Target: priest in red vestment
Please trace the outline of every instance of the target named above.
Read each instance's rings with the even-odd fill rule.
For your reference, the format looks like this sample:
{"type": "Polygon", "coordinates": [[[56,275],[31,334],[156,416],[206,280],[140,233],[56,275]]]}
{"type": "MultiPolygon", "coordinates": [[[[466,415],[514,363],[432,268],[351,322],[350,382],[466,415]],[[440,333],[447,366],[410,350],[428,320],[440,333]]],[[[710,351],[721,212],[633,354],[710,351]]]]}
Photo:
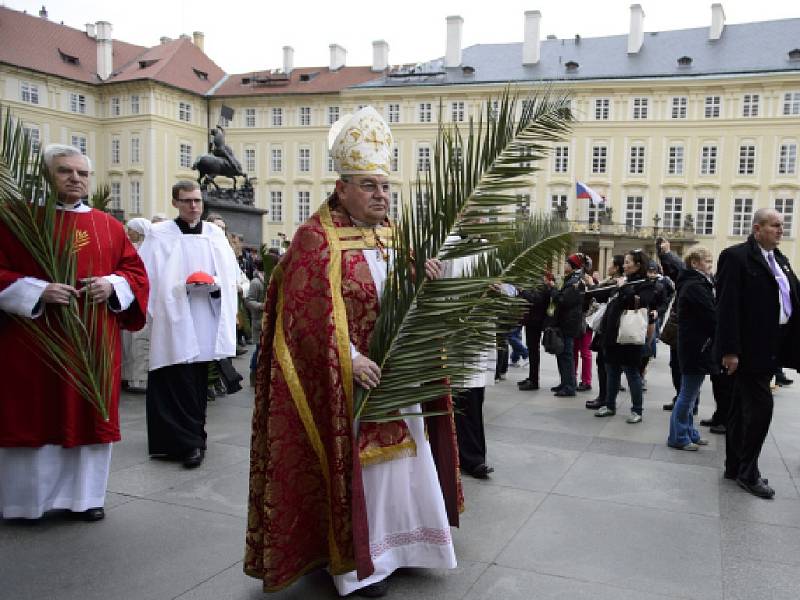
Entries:
{"type": "MultiPolygon", "coordinates": [[[[411,417],[387,423],[361,423],[358,437],[353,428],[353,386],[375,387],[380,382],[380,368],[367,357],[370,337],[380,309],[380,300],[391,256],[391,231],[387,217],[390,188],[388,180],[392,136],[385,122],[373,108],[367,107],[335,123],[329,136],[331,155],[341,177],[328,201],[297,231],[288,250],[274,270],[267,292],[256,378],[256,400],[253,418],[248,525],[244,571],[264,582],[265,591],[278,591],[313,569],[328,568],[339,594],[384,595],[390,573],[402,567],[455,568],[456,562],[449,528],[457,523],[461,503],[452,415],[429,418],[411,417]]],[[[439,261],[429,261],[425,270],[431,278],[440,274],[439,261]]]]}
{"type": "Polygon", "coordinates": [[[88,195],[90,166],[88,159],[72,146],[52,145],[45,148],[44,159],[61,199],[57,218],[67,225],[63,230],[74,236],[80,290],[70,284],[47,281],[34,259],[6,228],[0,224],[0,359],[6,378],[0,389],[0,512],[3,518],[37,519],[51,509],[68,509],[88,521],[102,520],[112,444],[120,439],[118,406],[122,355],[120,329],[138,330],[144,326],[149,287],[146,272],[121,223],[106,213],[90,208],[81,202],[88,195]],[[67,305],[72,297],[106,306],[101,322],[112,339],[114,382],[112,397],[108,399],[109,420],[104,420],[100,413],[46,362],[21,325],[8,315],[32,319],[42,328],[48,327],[47,314],[53,305],[67,305]]]}

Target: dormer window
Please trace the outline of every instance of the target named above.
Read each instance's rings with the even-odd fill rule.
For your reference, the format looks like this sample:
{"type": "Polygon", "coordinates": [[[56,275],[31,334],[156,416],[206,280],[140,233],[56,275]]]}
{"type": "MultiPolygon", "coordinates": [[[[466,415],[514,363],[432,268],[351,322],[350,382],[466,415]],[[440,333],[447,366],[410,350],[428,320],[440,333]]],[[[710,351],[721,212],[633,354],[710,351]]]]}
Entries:
{"type": "Polygon", "coordinates": [[[683,56],[679,58],[678,57],[677,62],[679,67],[687,67],[691,66],[693,61],[692,57],[687,56],[683,56]]]}
{"type": "Polygon", "coordinates": [[[199,79],[206,81],[208,80],[208,73],[200,70],[196,68],[191,69],[199,79]]]}
{"type": "Polygon", "coordinates": [[[796,48],[788,52],[789,59],[793,61],[795,61],[800,60],[800,48],[796,48]]]}
{"type": "Polygon", "coordinates": [[[316,72],[311,72],[313,73],[308,73],[300,74],[299,80],[302,82],[307,82],[312,80],[320,73],[316,72]]]}
{"type": "Polygon", "coordinates": [[[153,65],[158,62],[158,59],[150,59],[148,60],[140,60],[139,63],[139,68],[141,69],[145,69],[153,65]]]}
{"type": "Polygon", "coordinates": [[[79,58],[68,54],[59,49],[58,51],[61,58],[64,63],[76,65],[80,64],[79,58]]]}
{"type": "Polygon", "coordinates": [[[565,63],[565,68],[566,66],[567,71],[574,71],[578,69],[579,65],[580,64],[575,61],[570,60],[565,63]]]}

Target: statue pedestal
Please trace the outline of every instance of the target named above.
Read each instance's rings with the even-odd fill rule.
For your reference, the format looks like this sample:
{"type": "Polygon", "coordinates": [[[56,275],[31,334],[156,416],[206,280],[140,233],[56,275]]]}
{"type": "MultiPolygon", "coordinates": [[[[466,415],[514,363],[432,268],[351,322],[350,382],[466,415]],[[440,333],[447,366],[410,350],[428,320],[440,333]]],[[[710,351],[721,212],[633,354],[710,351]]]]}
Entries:
{"type": "Polygon", "coordinates": [[[212,192],[216,190],[204,190],[203,194],[206,213],[214,212],[220,214],[226,222],[228,233],[235,233],[243,235],[245,246],[258,248],[262,245],[263,227],[263,218],[268,211],[249,204],[240,203],[235,200],[220,199],[212,192]]]}

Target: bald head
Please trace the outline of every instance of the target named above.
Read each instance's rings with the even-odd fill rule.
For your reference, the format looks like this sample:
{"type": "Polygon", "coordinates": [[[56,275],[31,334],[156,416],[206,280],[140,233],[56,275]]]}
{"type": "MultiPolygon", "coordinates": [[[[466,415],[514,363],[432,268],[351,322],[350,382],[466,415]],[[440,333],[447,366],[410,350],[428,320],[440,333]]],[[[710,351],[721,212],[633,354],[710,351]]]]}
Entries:
{"type": "Polygon", "coordinates": [[[778,247],[783,234],[783,223],[784,219],[783,215],[773,208],[761,208],[754,213],[752,228],[752,232],[754,237],[758,243],[764,250],[771,251],[778,247]]]}

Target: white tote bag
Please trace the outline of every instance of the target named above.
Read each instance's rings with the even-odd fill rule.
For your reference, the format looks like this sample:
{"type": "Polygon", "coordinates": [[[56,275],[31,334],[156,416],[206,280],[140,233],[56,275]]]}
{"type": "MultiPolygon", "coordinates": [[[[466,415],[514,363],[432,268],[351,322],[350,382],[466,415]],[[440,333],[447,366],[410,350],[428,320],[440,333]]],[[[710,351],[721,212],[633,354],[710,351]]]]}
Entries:
{"type": "MultiPolygon", "coordinates": [[[[617,337],[617,343],[621,345],[637,345],[641,346],[645,344],[647,338],[648,320],[648,310],[645,308],[638,308],[631,310],[624,310],[621,316],[619,326],[617,337]]],[[[638,307],[638,296],[636,304],[638,307]]]]}

